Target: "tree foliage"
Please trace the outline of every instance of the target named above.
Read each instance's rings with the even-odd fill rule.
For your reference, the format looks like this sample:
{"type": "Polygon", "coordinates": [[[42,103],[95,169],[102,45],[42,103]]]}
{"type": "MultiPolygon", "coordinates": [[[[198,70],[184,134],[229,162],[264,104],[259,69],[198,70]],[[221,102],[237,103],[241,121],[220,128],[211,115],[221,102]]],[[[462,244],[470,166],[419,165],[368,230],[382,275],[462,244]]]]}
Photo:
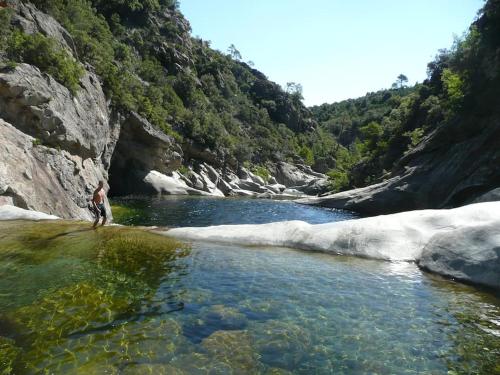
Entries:
{"type": "Polygon", "coordinates": [[[14,63],[24,62],[36,66],[42,71],[50,75],[55,79],[64,85],[74,94],[79,90],[79,80],[84,75],[84,70],[80,63],[71,56],[70,52],[66,50],[55,40],[39,33],[33,34],[27,34],[18,29],[14,29],[10,24],[10,20],[11,14],[10,10],[0,10],[0,18],[5,26],[0,39],[0,48],[4,50],[8,59],[14,63]]]}
{"type": "Polygon", "coordinates": [[[467,33],[461,38],[457,38],[450,50],[441,50],[436,57],[428,66],[428,79],[421,84],[406,88],[407,76],[399,75],[391,90],[383,90],[376,93],[369,93],[364,97],[333,104],[313,107],[313,113],[323,129],[333,134],[342,146],[336,154],[337,167],[329,173],[334,190],[358,187],[381,180],[405,154],[425,141],[427,135],[438,129],[448,132],[450,138],[472,134],[478,131],[476,118],[483,118],[498,112],[498,97],[500,97],[500,61],[497,54],[500,49],[500,2],[496,0],[489,0],[467,33]],[[342,156],[347,163],[338,162],[342,156]]]}

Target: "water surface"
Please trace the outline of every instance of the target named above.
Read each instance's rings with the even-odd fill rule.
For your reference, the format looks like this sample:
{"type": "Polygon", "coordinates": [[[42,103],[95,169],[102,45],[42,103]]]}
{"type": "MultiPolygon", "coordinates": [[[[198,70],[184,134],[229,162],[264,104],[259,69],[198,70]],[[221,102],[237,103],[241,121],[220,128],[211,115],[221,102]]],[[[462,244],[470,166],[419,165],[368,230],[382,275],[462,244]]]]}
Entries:
{"type": "Polygon", "coordinates": [[[312,224],[316,224],[356,218],[356,214],[347,211],[326,209],[322,208],[300,205],[291,201],[247,198],[178,197],[171,196],[157,198],[113,199],[114,209],[115,221],[121,224],[128,225],[166,226],[173,227],[200,226],[235,224],[257,224],[291,220],[301,220],[312,224]]]}
{"type": "MultiPolygon", "coordinates": [[[[88,224],[58,222],[50,223],[4,222],[0,224],[0,372],[20,374],[48,373],[65,374],[430,374],[500,374],[500,299],[492,293],[423,273],[413,263],[394,263],[277,248],[226,246],[201,243],[186,244],[137,229],[112,227],[89,230],[88,224]]],[[[169,199],[165,201],[143,200],[132,202],[136,224],[173,225],[173,212],[191,201],[194,206],[223,208],[189,216],[182,225],[204,225],[210,216],[209,224],[265,222],[273,211],[286,219],[293,219],[296,212],[311,223],[350,217],[341,212],[298,207],[289,202],[245,200],[238,206],[237,201],[169,199]],[[138,206],[145,204],[149,212],[141,222],[138,206]],[[162,215],[152,215],[156,207],[164,207],[162,215]]]]}

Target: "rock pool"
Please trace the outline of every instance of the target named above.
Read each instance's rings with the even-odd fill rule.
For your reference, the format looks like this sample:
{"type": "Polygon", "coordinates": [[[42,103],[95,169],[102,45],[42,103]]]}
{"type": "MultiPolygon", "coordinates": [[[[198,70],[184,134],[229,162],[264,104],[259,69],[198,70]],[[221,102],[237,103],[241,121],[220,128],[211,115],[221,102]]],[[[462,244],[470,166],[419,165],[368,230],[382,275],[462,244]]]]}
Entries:
{"type": "MultiPolygon", "coordinates": [[[[27,374],[43,373],[66,374],[388,374],[500,374],[500,300],[499,295],[421,272],[413,263],[378,261],[277,248],[245,247],[198,243],[185,244],[135,228],[109,227],[91,230],[86,222],[0,222],[0,373],[27,374]]],[[[351,218],[349,213],[298,206],[290,202],[178,198],[177,199],[121,201],[121,214],[116,216],[124,222],[149,225],[199,225],[264,222],[295,219],[316,223],[351,218]]]]}

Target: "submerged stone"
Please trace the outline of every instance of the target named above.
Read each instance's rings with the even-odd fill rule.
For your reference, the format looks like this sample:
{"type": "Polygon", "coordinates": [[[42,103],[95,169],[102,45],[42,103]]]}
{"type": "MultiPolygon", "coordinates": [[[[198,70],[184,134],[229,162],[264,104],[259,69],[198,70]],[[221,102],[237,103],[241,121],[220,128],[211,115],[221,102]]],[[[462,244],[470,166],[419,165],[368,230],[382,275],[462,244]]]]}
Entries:
{"type": "Polygon", "coordinates": [[[127,375],[188,375],[185,371],[174,367],[168,364],[133,364],[126,367],[120,374],[127,375]]]}
{"type": "MultiPolygon", "coordinates": [[[[9,309],[2,311],[2,320],[24,349],[14,359],[34,373],[44,370],[60,373],[76,371],[87,363],[99,369],[122,361],[149,360],[159,357],[171,359],[178,345],[187,346],[176,341],[181,335],[181,326],[171,319],[143,321],[136,323],[122,324],[141,312],[141,306],[152,299],[161,280],[177,267],[175,262],[189,253],[189,249],[179,242],[143,230],[121,227],[106,227],[93,230],[88,223],[58,221],[40,223],[0,222],[0,259],[3,265],[7,259],[10,270],[18,268],[18,272],[5,274],[7,281],[22,290],[25,284],[32,298],[21,299],[9,309]],[[34,276],[33,271],[39,269],[42,276],[44,270],[47,283],[34,284],[29,280],[34,276]]],[[[8,358],[6,353],[2,358],[8,358]]]]}
{"type": "Polygon", "coordinates": [[[261,357],[261,361],[266,364],[272,366],[292,370],[296,367],[309,350],[311,343],[311,339],[307,330],[291,322],[275,320],[270,320],[262,323],[257,323],[252,327],[251,334],[257,350],[261,357]]]}
{"type": "Polygon", "coordinates": [[[215,332],[207,338],[203,340],[201,345],[211,357],[229,365],[235,374],[256,374],[263,365],[259,362],[259,356],[252,344],[250,336],[247,331],[221,331],[215,332]]]}
{"type": "Polygon", "coordinates": [[[222,305],[214,305],[202,311],[201,315],[204,322],[209,325],[216,327],[220,327],[220,329],[232,330],[244,328],[246,326],[247,322],[246,316],[237,309],[235,308],[222,305]]]}
{"type": "Polygon", "coordinates": [[[14,340],[10,339],[0,336],[0,374],[7,375],[14,374],[14,366],[19,355],[22,350],[16,346],[14,340]]]}

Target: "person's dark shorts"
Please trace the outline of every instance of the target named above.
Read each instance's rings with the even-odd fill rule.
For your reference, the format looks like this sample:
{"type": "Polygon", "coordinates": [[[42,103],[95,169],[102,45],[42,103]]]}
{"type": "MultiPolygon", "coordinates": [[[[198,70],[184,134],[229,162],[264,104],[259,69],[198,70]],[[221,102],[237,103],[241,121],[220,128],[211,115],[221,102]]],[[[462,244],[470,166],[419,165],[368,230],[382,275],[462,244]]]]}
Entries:
{"type": "Polygon", "coordinates": [[[103,203],[97,205],[97,209],[95,213],[97,218],[101,217],[106,218],[107,216],[105,207],[103,203]]]}

